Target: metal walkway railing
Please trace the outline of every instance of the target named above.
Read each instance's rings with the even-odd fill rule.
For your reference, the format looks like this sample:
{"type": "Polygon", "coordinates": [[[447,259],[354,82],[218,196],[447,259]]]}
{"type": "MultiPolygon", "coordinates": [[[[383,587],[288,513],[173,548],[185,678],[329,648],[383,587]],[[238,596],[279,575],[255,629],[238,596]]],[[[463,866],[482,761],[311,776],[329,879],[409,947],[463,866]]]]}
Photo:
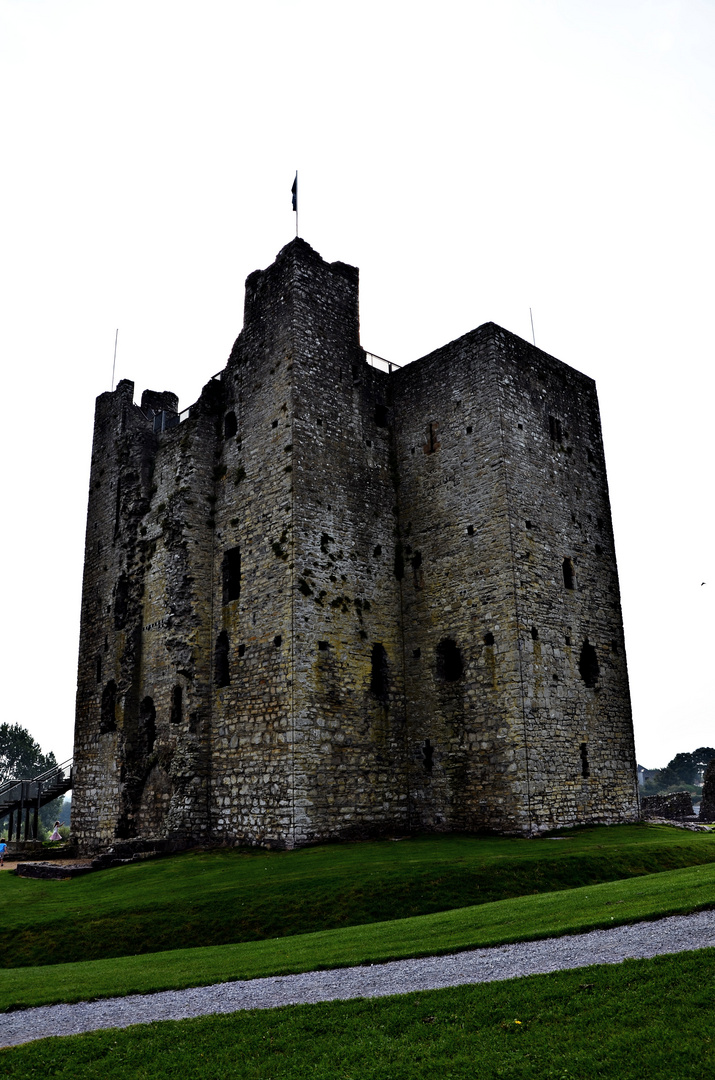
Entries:
{"type": "Polygon", "coordinates": [[[0,820],[9,816],[8,831],[8,840],[12,840],[15,832],[15,839],[19,841],[24,817],[24,829],[25,839],[38,839],[39,810],[49,802],[70,790],[72,786],[73,759],[71,758],[31,779],[10,779],[0,784],[0,820]]]}

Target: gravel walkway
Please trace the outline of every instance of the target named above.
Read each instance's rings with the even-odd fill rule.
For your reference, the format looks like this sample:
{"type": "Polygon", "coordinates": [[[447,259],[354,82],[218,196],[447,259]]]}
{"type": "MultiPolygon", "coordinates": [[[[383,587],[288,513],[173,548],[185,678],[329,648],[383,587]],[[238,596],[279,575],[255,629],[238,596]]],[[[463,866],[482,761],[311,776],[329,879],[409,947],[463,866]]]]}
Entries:
{"type": "Polygon", "coordinates": [[[465,984],[494,981],[596,964],[618,963],[627,958],[648,958],[657,955],[715,947],[715,910],[687,916],[679,916],[565,937],[469,951],[446,956],[398,961],[382,964],[225,983],[191,989],[36,1008],[3,1014],[0,1023],[0,1045],[11,1046],[50,1036],[61,1036],[163,1020],[174,1020],[235,1011],[361,997],[377,997],[465,984]]]}

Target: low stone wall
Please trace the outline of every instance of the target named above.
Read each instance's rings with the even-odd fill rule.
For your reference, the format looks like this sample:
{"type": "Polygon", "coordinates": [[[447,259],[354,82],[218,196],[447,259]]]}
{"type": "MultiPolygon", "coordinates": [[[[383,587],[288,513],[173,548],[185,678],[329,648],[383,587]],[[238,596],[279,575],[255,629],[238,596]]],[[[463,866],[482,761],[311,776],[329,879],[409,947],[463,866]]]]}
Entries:
{"type": "Polygon", "coordinates": [[[641,811],[642,817],[647,818],[657,817],[676,820],[682,820],[694,816],[691,793],[686,792],[677,792],[663,795],[645,796],[641,798],[641,811]]]}
{"type": "MultiPolygon", "coordinates": [[[[94,871],[111,868],[175,853],[186,850],[188,844],[183,841],[172,841],[164,840],[150,841],[132,840],[124,842],[118,842],[106,852],[95,857],[90,861],[65,864],[40,861],[37,856],[34,862],[26,861],[17,864],[15,873],[20,877],[50,880],[60,880],[83,875],[94,871]]],[[[33,858],[32,854],[24,854],[22,858],[33,858]]],[[[76,850],[69,854],[70,858],[76,856],[76,850]]],[[[68,849],[66,847],[63,856],[67,858],[68,849]]]]}
{"type": "Polygon", "coordinates": [[[76,845],[65,843],[53,845],[46,845],[39,841],[8,842],[5,858],[11,861],[46,861],[58,859],[71,859],[79,857],[76,845]]]}
{"type": "Polygon", "coordinates": [[[712,759],[706,768],[703,780],[702,798],[700,806],[700,819],[705,822],[715,822],[715,759],[712,759]]]}
{"type": "Polygon", "coordinates": [[[96,869],[92,864],[88,863],[66,865],[61,863],[43,862],[38,862],[19,863],[15,872],[19,877],[47,880],[62,880],[79,876],[89,873],[96,869]]]}

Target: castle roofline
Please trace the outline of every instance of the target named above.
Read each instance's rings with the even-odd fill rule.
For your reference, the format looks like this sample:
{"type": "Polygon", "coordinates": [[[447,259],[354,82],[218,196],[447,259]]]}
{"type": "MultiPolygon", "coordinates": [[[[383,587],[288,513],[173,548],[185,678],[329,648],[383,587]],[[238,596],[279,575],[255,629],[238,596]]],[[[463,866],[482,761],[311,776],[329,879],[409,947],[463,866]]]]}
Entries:
{"type": "Polygon", "coordinates": [[[305,240],[301,237],[295,237],[279,251],[273,263],[264,270],[253,271],[245,281],[249,282],[256,274],[262,274],[275,267],[291,261],[323,266],[328,267],[334,272],[353,282],[357,281],[359,274],[359,268],[340,261],[328,262],[305,240]]]}

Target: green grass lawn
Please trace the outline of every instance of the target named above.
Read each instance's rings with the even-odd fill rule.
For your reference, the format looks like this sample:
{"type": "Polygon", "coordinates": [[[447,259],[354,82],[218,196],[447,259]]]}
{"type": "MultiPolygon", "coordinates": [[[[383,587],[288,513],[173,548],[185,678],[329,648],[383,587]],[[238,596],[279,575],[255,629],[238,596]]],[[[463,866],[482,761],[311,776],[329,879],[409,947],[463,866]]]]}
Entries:
{"type": "Polygon", "coordinates": [[[715,957],[712,949],[696,953],[582,969],[498,983],[416,993],[397,997],[327,1003],[147,1025],[40,1042],[0,1052],[0,1072],[10,1080],[159,1080],[425,1080],[490,1080],[505,1077],[520,1080],[703,1080],[715,1063],[715,1045],[712,1031],[715,957]]]}
{"type": "Polygon", "coordinates": [[[290,936],[434,913],[526,895],[565,890],[715,861],[715,836],[659,826],[620,826],[567,831],[558,838],[534,840],[461,836],[419,837],[406,840],[321,846],[289,852],[206,851],[128,866],[62,882],[43,882],[0,874],[4,934],[0,966],[12,968],[126,956],[190,946],[210,946],[290,936]]]}
{"type": "Polygon", "coordinates": [[[226,981],[441,953],[560,935],[715,906],[715,863],[690,868],[559,891],[526,896],[422,916],[347,927],[282,938],[200,948],[179,948],[171,951],[76,963],[0,970],[0,1009],[194,986],[226,981]]]}
{"type": "MultiPolygon", "coordinates": [[[[42,882],[0,875],[4,922],[0,1009],[205,984],[211,982],[423,955],[544,937],[715,906],[715,836],[662,827],[625,826],[580,830],[537,841],[459,837],[423,837],[398,842],[323,846],[290,853],[203,852],[117,869],[66,882],[42,882]]],[[[328,1003],[148,1025],[37,1043],[0,1052],[0,1073],[9,1078],[148,1078],[279,1080],[390,1080],[511,1078],[701,1080],[715,1062],[710,1026],[715,992],[713,949],[697,953],[384,999],[328,1003]]]]}

